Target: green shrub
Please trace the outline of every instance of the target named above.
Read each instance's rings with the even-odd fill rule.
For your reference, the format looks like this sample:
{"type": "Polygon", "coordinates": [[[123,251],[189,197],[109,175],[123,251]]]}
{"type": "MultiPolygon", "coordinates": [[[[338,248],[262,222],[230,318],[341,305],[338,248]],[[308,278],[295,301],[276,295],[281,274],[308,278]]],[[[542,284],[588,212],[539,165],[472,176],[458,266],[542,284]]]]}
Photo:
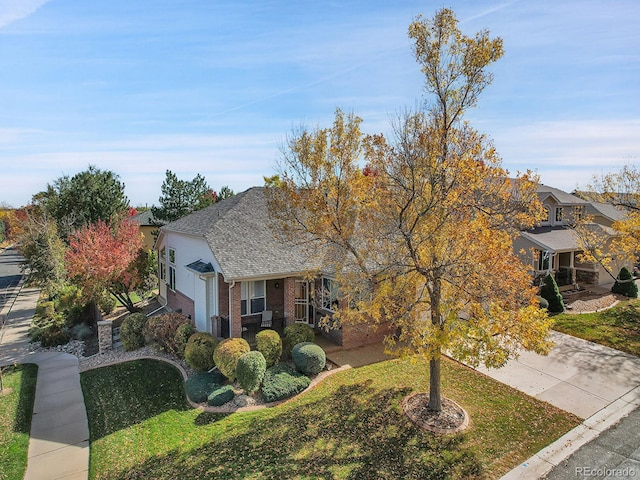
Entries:
{"type": "Polygon", "coordinates": [[[230,401],[234,398],[235,394],[232,386],[228,385],[227,386],[223,386],[216,389],[211,392],[207,399],[207,404],[210,406],[220,406],[230,401]]]}
{"type": "Polygon", "coordinates": [[[302,342],[294,346],[292,350],[292,358],[297,370],[306,375],[315,375],[319,373],[324,369],[326,362],[326,358],[325,353],[321,347],[311,342],[302,342]]]}
{"type": "Polygon", "coordinates": [[[559,291],[557,284],[554,278],[550,273],[546,275],[543,286],[541,287],[540,296],[547,300],[548,304],[548,311],[552,313],[560,313],[564,312],[565,308],[562,296],[559,291]]]}
{"type": "Polygon", "coordinates": [[[539,304],[539,308],[543,309],[547,309],[549,308],[549,304],[547,300],[541,296],[537,296],[537,299],[539,304]]]}
{"type": "Polygon", "coordinates": [[[261,352],[265,358],[267,367],[270,367],[276,364],[279,360],[282,354],[283,345],[279,334],[273,330],[268,329],[259,332],[256,336],[257,351],[261,352]]]}
{"type": "Polygon", "coordinates": [[[42,347],[53,347],[67,343],[70,339],[70,336],[66,328],[64,319],[62,315],[57,314],[52,317],[34,317],[34,319],[29,330],[29,334],[33,342],[40,342],[42,347]]]}
{"type": "Polygon", "coordinates": [[[56,313],[62,314],[65,319],[66,327],[70,329],[76,325],[87,322],[91,320],[87,304],[82,295],[82,290],[78,287],[74,285],[65,285],[57,291],[54,300],[54,306],[56,313]]]}
{"type": "Polygon", "coordinates": [[[632,274],[626,267],[622,267],[614,284],[611,290],[614,293],[623,295],[630,298],[638,298],[638,286],[633,278],[632,274]]]}
{"type": "Polygon", "coordinates": [[[219,342],[217,338],[206,332],[195,332],[189,339],[185,348],[185,360],[190,367],[197,371],[207,371],[211,369],[215,366],[214,359],[214,352],[219,342]]]}
{"type": "Polygon", "coordinates": [[[175,355],[179,355],[179,347],[175,342],[176,333],[179,327],[186,323],[190,323],[189,319],[181,314],[177,313],[169,313],[149,318],[143,330],[143,333],[146,341],[153,344],[155,348],[175,355]]]}
{"type": "Polygon", "coordinates": [[[144,328],[147,322],[147,317],[142,313],[133,313],[128,315],[125,318],[120,328],[120,338],[124,348],[127,351],[135,350],[144,346],[145,344],[144,328]]]}
{"type": "Polygon", "coordinates": [[[313,342],[315,339],[315,332],[311,326],[301,323],[295,323],[285,327],[283,334],[283,352],[285,356],[290,357],[293,346],[299,343],[306,342],[313,342]]]}
{"type": "Polygon", "coordinates": [[[239,338],[228,338],[219,343],[214,352],[214,360],[215,364],[222,374],[231,381],[235,380],[237,364],[240,357],[244,354],[250,351],[250,347],[246,340],[239,338]]]}
{"type": "Polygon", "coordinates": [[[261,384],[267,367],[265,358],[261,352],[257,351],[250,351],[241,356],[238,361],[236,369],[236,375],[239,383],[246,393],[250,394],[258,390],[261,384]]]}
{"type": "Polygon", "coordinates": [[[309,386],[310,382],[309,378],[296,371],[291,367],[285,364],[278,364],[266,370],[263,381],[262,390],[262,395],[265,402],[273,402],[289,398],[303,391],[309,386]]]}
{"type": "Polygon", "coordinates": [[[53,318],[55,315],[55,309],[53,301],[42,301],[37,303],[35,310],[34,317],[37,318],[53,318]]]}
{"type": "Polygon", "coordinates": [[[93,336],[93,330],[86,324],[82,323],[72,327],[70,332],[72,338],[83,341],[87,340],[93,336]]]}
{"type": "Polygon", "coordinates": [[[189,339],[196,331],[194,327],[190,323],[186,323],[179,326],[176,331],[174,342],[176,346],[178,356],[183,358],[184,356],[186,345],[189,339]]]}
{"type": "Polygon", "coordinates": [[[97,300],[97,305],[102,312],[107,315],[113,312],[116,306],[116,300],[109,292],[105,291],[97,300]]]}
{"type": "Polygon", "coordinates": [[[188,378],[185,382],[185,390],[189,399],[196,403],[202,403],[206,402],[210,394],[215,390],[224,384],[225,380],[224,376],[219,372],[215,371],[210,373],[198,373],[188,378]]]}

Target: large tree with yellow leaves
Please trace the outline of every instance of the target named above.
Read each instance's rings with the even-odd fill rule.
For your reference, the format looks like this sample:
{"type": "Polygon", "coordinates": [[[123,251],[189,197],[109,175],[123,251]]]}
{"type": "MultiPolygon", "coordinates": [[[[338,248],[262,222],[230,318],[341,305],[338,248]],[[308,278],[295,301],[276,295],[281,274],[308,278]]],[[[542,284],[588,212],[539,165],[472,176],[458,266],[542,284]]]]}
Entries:
{"type": "Polygon", "coordinates": [[[440,364],[444,352],[469,363],[499,366],[521,349],[547,352],[548,317],[538,307],[530,275],[513,250],[512,242],[521,229],[532,227],[542,215],[535,191],[535,179],[526,174],[510,179],[490,141],[462,120],[464,112],[476,104],[479,93],[493,80],[486,68],[503,55],[501,39],[491,39],[485,30],[473,38],[462,35],[453,12],[444,8],[428,21],[419,17],[409,26],[409,36],[414,42],[414,54],[426,78],[425,90],[431,95],[423,108],[400,115],[393,127],[395,135],[390,140],[382,135],[365,136],[360,129],[361,119],[338,110],[332,127],[294,132],[284,148],[277,175],[268,184],[269,204],[278,231],[291,241],[305,241],[316,256],[322,255],[324,269],[335,270],[342,300],[333,319],[342,322],[370,322],[390,325],[397,334],[386,339],[387,347],[400,354],[421,354],[430,360],[430,409],[441,411],[440,364]]]}

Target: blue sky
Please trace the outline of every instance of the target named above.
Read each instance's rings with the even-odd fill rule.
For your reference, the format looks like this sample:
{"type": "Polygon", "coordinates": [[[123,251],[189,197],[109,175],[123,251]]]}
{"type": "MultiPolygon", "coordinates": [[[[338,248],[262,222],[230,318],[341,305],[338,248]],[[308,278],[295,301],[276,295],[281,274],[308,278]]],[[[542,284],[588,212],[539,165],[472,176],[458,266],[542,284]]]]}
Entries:
{"type": "Polygon", "coordinates": [[[32,195],[63,174],[73,175],[92,164],[118,173],[133,205],[157,203],[166,168],[188,180],[200,172],[215,190],[226,184],[237,192],[262,183],[262,175],[272,175],[284,137],[297,125],[329,125],[337,106],[362,116],[366,133],[389,132],[389,120],[405,107],[413,107],[423,96],[423,81],[406,33],[408,24],[418,13],[430,17],[443,5],[455,9],[462,31],[470,35],[484,28],[504,40],[505,56],[492,67],[495,78],[466,119],[491,138],[509,171],[537,170],[543,183],[570,191],[588,181],[592,174],[614,170],[626,163],[640,164],[640,4],[635,0],[452,1],[445,3],[407,0],[383,1],[273,1],[159,0],[152,1],[0,0],[0,200],[16,207],[28,203],[32,195]]]}

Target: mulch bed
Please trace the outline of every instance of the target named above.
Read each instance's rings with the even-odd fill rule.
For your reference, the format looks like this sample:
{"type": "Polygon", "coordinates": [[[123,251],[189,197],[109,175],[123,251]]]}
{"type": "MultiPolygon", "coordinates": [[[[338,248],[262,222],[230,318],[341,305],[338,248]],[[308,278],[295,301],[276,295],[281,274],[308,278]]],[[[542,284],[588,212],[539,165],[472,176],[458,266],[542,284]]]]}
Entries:
{"type": "Polygon", "coordinates": [[[412,422],[422,429],[437,433],[455,433],[463,430],[468,427],[469,420],[469,416],[458,404],[451,400],[446,398],[442,398],[442,410],[439,412],[429,409],[428,405],[429,401],[429,393],[416,393],[406,397],[402,402],[402,406],[405,413],[412,422]]]}

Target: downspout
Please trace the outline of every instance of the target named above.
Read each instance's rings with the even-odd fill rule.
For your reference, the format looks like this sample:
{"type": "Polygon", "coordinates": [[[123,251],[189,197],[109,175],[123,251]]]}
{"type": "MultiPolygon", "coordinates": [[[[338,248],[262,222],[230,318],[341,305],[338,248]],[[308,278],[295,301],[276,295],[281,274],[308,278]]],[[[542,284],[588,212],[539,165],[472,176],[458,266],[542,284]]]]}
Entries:
{"type": "Polygon", "coordinates": [[[164,305],[146,315],[146,317],[150,317],[161,310],[167,307],[168,302],[168,298],[166,298],[165,301],[164,305]]]}

